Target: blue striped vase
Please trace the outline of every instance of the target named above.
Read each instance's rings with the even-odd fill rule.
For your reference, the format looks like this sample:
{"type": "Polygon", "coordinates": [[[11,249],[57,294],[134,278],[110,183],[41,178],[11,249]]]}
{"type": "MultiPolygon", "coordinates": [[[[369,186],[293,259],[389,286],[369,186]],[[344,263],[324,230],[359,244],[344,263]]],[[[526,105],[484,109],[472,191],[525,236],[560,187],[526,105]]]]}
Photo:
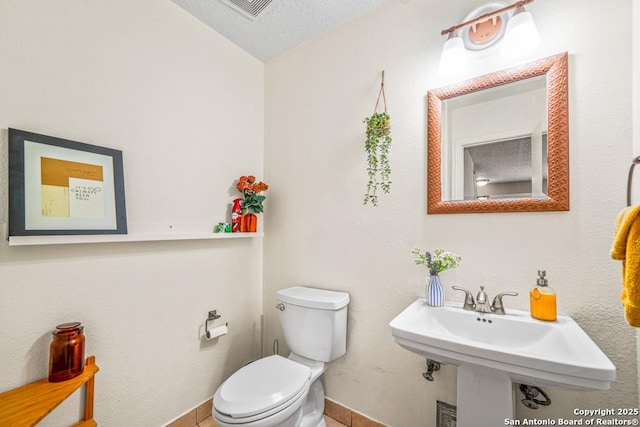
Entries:
{"type": "Polygon", "coordinates": [[[425,291],[425,295],[426,303],[431,306],[438,307],[444,306],[444,289],[440,282],[439,276],[436,274],[434,275],[429,275],[426,279],[427,283],[425,291]]]}

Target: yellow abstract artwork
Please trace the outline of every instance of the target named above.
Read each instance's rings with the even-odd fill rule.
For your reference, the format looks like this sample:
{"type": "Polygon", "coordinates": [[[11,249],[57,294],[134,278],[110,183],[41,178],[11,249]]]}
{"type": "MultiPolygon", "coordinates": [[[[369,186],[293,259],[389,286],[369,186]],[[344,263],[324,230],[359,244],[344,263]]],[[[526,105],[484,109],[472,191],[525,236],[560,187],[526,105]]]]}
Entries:
{"type": "Polygon", "coordinates": [[[42,185],[42,216],[49,217],[70,217],[69,192],[68,187],[64,187],[47,185],[42,185]]]}
{"type": "Polygon", "coordinates": [[[104,216],[103,175],[102,166],[42,157],[41,162],[41,209],[43,217],[58,217],[96,218],[104,216]]]}

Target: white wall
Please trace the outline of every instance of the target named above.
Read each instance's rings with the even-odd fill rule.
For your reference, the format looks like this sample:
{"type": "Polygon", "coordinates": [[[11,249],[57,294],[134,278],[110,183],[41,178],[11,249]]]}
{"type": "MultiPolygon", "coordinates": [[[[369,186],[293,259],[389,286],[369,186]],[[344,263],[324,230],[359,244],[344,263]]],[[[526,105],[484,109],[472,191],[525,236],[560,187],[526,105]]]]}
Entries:
{"type": "MultiPolygon", "coordinates": [[[[0,0],[0,128],[2,132],[0,179],[2,206],[0,222],[6,223],[7,127],[15,128],[123,150],[129,224],[160,230],[190,228],[208,231],[227,214],[227,204],[234,198],[233,180],[242,174],[263,174],[264,65],[167,0],[20,1],[0,0]]],[[[101,426],[160,426],[207,399],[226,376],[260,353],[260,316],[262,304],[262,243],[260,239],[108,244],[33,247],[9,247],[6,241],[0,243],[0,392],[47,376],[50,331],[59,323],[74,320],[84,323],[88,355],[95,353],[100,370],[96,379],[95,418],[101,426]],[[210,309],[216,309],[229,324],[230,334],[215,343],[199,341],[198,333],[210,309]]],[[[46,425],[69,425],[77,421],[80,405],[78,392],[41,424],[46,425]]]]}
{"type": "MultiPolygon", "coordinates": [[[[443,39],[439,31],[457,23],[479,3],[475,0],[444,2],[437,0],[389,0],[373,11],[266,64],[265,86],[266,106],[265,150],[266,180],[279,192],[269,200],[264,267],[265,348],[270,350],[272,338],[282,338],[274,306],[274,291],[297,283],[348,291],[351,295],[347,355],[332,363],[325,377],[327,396],[394,427],[434,424],[436,399],[455,403],[456,368],[445,366],[434,383],[423,381],[424,360],[394,344],[387,323],[423,291],[425,270],[412,263],[412,247],[444,247],[465,257],[459,269],[442,274],[444,284],[475,288],[484,283],[490,296],[504,290],[520,291],[520,296],[507,302],[510,307],[528,309],[528,289],[535,284],[536,270],[544,267],[559,295],[558,312],[573,316],[618,367],[618,379],[609,392],[579,392],[550,389],[554,405],[532,413],[518,403],[518,416],[571,418],[574,408],[638,407],[635,331],[625,323],[620,302],[620,263],[609,259],[615,214],[625,205],[626,175],[632,150],[631,133],[631,0],[600,2],[539,0],[528,6],[535,18],[543,42],[526,60],[569,51],[571,212],[447,215],[426,215],[426,91],[451,82],[436,75],[443,39]],[[392,125],[392,194],[381,197],[379,207],[361,206],[366,184],[363,119],[372,114],[382,69],[392,125]],[[616,44],[602,34],[617,34],[616,44]]],[[[498,57],[499,47],[473,58],[467,78],[516,65],[498,57]]],[[[449,293],[448,297],[461,302],[461,295],[449,293]]]]}

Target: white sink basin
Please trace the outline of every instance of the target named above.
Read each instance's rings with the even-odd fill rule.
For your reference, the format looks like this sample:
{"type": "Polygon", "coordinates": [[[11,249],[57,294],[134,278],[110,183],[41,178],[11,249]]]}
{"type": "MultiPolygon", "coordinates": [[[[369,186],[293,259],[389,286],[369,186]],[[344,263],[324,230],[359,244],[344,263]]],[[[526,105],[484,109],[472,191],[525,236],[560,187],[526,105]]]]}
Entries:
{"type": "Polygon", "coordinates": [[[607,390],[616,377],[616,367],[574,320],[566,316],[558,316],[557,322],[544,322],[531,318],[528,312],[507,309],[507,315],[484,314],[466,310],[458,307],[429,307],[421,297],[410,305],[390,323],[394,340],[404,348],[437,361],[458,366],[466,364],[506,373],[512,382],[541,386],[547,385],[607,390]]]}

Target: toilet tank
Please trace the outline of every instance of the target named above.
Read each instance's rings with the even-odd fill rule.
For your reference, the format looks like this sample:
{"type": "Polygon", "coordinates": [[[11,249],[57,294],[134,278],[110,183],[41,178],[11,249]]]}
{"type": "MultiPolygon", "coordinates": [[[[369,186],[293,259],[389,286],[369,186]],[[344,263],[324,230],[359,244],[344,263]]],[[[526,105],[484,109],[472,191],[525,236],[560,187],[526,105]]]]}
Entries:
{"type": "Polygon", "coordinates": [[[293,353],[315,361],[329,362],[343,355],[346,351],[347,311],[347,306],[350,300],[349,293],[298,286],[276,291],[276,298],[284,307],[280,312],[280,321],[287,344],[293,353]]]}

